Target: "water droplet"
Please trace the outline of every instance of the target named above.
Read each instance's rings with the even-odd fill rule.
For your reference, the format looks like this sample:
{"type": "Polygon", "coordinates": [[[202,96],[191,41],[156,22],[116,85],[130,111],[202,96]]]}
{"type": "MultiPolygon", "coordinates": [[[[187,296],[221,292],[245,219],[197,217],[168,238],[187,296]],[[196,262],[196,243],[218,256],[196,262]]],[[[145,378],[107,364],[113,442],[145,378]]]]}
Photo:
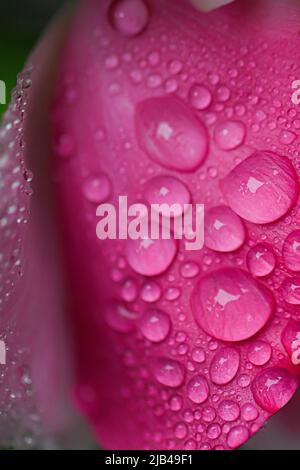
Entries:
{"type": "Polygon", "coordinates": [[[292,271],[296,272],[300,271],[300,229],[293,232],[285,239],[282,253],[284,262],[287,268],[292,271]]]}
{"type": "Polygon", "coordinates": [[[113,303],[107,307],[105,314],[106,320],[108,324],[111,328],[117,332],[122,333],[128,333],[132,332],[135,328],[135,321],[137,317],[135,313],[130,311],[121,304],[113,303]]]}
{"type": "Polygon", "coordinates": [[[218,413],[221,418],[225,421],[230,422],[237,420],[240,414],[240,410],[239,405],[234,402],[235,401],[227,400],[223,400],[218,407],[218,413]]]}
{"type": "Polygon", "coordinates": [[[216,439],[220,436],[221,432],[221,428],[219,424],[215,423],[208,426],[207,431],[207,435],[209,439],[216,439]]]}
{"type": "Polygon", "coordinates": [[[55,146],[55,150],[58,156],[65,158],[70,157],[70,155],[74,152],[75,146],[74,141],[71,136],[67,134],[62,134],[56,141],[55,146]]]}
{"type": "Polygon", "coordinates": [[[227,442],[228,446],[232,449],[239,447],[247,441],[249,437],[249,432],[247,428],[241,425],[238,426],[234,427],[233,427],[229,433],[227,437],[227,442]]]}
{"type": "Polygon", "coordinates": [[[146,27],[148,23],[149,19],[149,11],[144,1],[140,0],[120,0],[112,4],[111,16],[114,25],[117,30],[123,34],[130,37],[135,36],[141,33],[146,27]]]}
{"type": "Polygon", "coordinates": [[[156,360],[154,367],[154,373],[155,377],[159,383],[168,387],[172,387],[173,388],[181,386],[183,383],[185,375],[185,372],[183,367],[178,361],[164,357],[161,357],[156,360]]]}
{"type": "Polygon", "coordinates": [[[234,268],[225,268],[209,273],[200,280],[193,293],[192,306],[193,312],[198,323],[208,335],[224,341],[240,341],[249,338],[258,332],[266,323],[269,319],[272,313],[274,305],[274,301],[271,293],[265,286],[261,285],[256,281],[247,273],[241,270],[234,268]]]}
{"type": "Polygon", "coordinates": [[[276,367],[267,369],[258,374],[254,379],[252,383],[252,389],[253,395],[257,403],[265,410],[274,413],[283,407],[291,399],[297,388],[297,380],[289,372],[281,368],[276,367]]]}
{"type": "Polygon", "coordinates": [[[165,296],[168,301],[173,301],[178,300],[181,294],[181,290],[177,288],[173,287],[171,287],[166,290],[165,296]]]}
{"type": "Polygon", "coordinates": [[[281,292],[285,301],[290,304],[293,305],[300,305],[300,277],[298,276],[293,276],[295,277],[285,279],[282,284],[281,288],[281,292]]]}
{"type": "Polygon", "coordinates": [[[199,404],[203,403],[207,400],[209,393],[209,386],[207,381],[205,377],[201,375],[195,375],[189,382],[187,386],[187,394],[189,399],[194,403],[199,404]]]}
{"type": "Polygon", "coordinates": [[[177,243],[172,239],[165,239],[153,240],[149,239],[141,240],[135,240],[129,239],[126,246],[127,261],[131,268],[138,273],[145,276],[155,276],[161,274],[167,270],[175,258],[177,251],[177,243]]]}
{"type": "Polygon", "coordinates": [[[293,320],[290,320],[283,332],[281,340],[286,350],[289,355],[292,364],[296,365],[300,365],[300,323],[293,320]]]}
{"type": "Polygon", "coordinates": [[[207,155],[208,145],[208,138],[206,129],[203,124],[184,103],[173,97],[161,97],[159,98],[152,98],[139,103],[136,110],[136,127],[138,140],[141,147],[148,155],[151,159],[165,167],[171,169],[185,171],[192,171],[199,167],[207,155]]]}
{"type": "Polygon", "coordinates": [[[211,249],[220,252],[229,252],[237,250],[244,242],[245,238],[245,229],[241,220],[229,207],[223,206],[211,208],[205,215],[205,245],[211,249]]]}
{"type": "Polygon", "coordinates": [[[259,366],[265,365],[270,359],[271,358],[272,350],[270,344],[267,343],[263,341],[258,340],[250,344],[250,345],[247,353],[249,361],[254,365],[259,366]]]}
{"type": "Polygon", "coordinates": [[[128,280],[123,284],[122,289],[122,293],[121,291],[122,299],[126,302],[131,302],[135,301],[138,295],[138,290],[137,286],[135,282],[131,280],[128,280]]]}
{"type": "Polygon", "coordinates": [[[154,210],[169,218],[171,206],[174,206],[171,215],[177,217],[183,214],[185,204],[189,204],[191,200],[191,195],[186,185],[176,178],[171,176],[159,176],[150,180],[146,185],[144,194],[146,199],[149,204],[162,206],[158,208],[153,207],[154,210]],[[165,210],[163,205],[166,204],[165,210]]]}
{"type": "Polygon", "coordinates": [[[158,301],[161,297],[162,293],[162,291],[158,283],[152,282],[148,282],[142,287],[141,296],[142,300],[145,302],[150,303],[154,303],[158,301]]]}
{"type": "Polygon", "coordinates": [[[187,436],[188,430],[188,429],[185,423],[180,423],[176,425],[175,430],[175,435],[177,439],[183,439],[187,436]]]}
{"type": "Polygon", "coordinates": [[[293,132],[285,130],[286,131],[282,131],[279,138],[280,142],[281,143],[285,145],[289,145],[296,139],[296,135],[293,132]]]}
{"type": "Polygon", "coordinates": [[[258,416],[258,411],[256,407],[250,403],[247,403],[242,406],[242,418],[246,421],[251,421],[255,420],[258,416]]]}
{"type": "Polygon", "coordinates": [[[217,100],[221,102],[227,102],[230,97],[230,91],[226,86],[222,85],[217,90],[217,100]]]}
{"type": "Polygon", "coordinates": [[[260,243],[250,249],[247,255],[247,265],[249,270],[253,276],[262,277],[266,276],[273,272],[276,264],[276,257],[274,252],[271,246],[264,243],[260,243]]]}
{"type": "Polygon", "coordinates": [[[183,63],[179,60],[175,60],[177,59],[173,60],[169,63],[168,69],[171,75],[176,75],[180,73],[182,71],[183,67],[183,63]]]}
{"type": "Polygon", "coordinates": [[[189,263],[186,263],[181,266],[180,273],[183,278],[190,279],[195,277],[199,274],[200,270],[200,269],[197,263],[191,262],[187,262],[189,263]]]}
{"type": "Polygon", "coordinates": [[[151,341],[156,343],[164,341],[170,332],[171,324],[169,316],[164,312],[160,310],[154,309],[150,310],[144,314],[139,322],[139,326],[141,331],[145,338],[151,341]]]}
{"type": "Polygon", "coordinates": [[[189,95],[189,101],[191,105],[194,109],[201,110],[207,109],[211,103],[212,101],[212,96],[210,91],[204,86],[199,84],[195,84],[191,87],[189,95]]]}
{"type": "Polygon", "coordinates": [[[238,351],[234,348],[230,347],[224,347],[217,352],[214,357],[211,363],[210,370],[210,375],[213,382],[219,385],[223,385],[229,383],[236,376],[239,366],[240,360],[238,351]]]}
{"type": "Polygon", "coordinates": [[[214,138],[217,145],[220,149],[225,150],[231,150],[239,147],[244,141],[246,133],[245,127],[243,123],[239,121],[225,121],[227,122],[220,123],[216,125],[214,133],[214,138]]]}
{"type": "Polygon", "coordinates": [[[110,195],[112,190],[110,181],[105,174],[99,174],[97,175],[93,175],[86,178],[83,185],[83,193],[87,200],[93,203],[100,203],[108,199],[110,195]]]}
{"type": "Polygon", "coordinates": [[[206,356],[205,352],[203,348],[195,348],[192,352],[192,358],[195,362],[200,363],[201,363],[205,362],[206,356]]]}
{"type": "Polygon", "coordinates": [[[221,182],[221,189],[230,207],[239,215],[243,218],[251,222],[258,224],[270,223],[278,219],[287,213],[294,204],[298,195],[298,182],[296,173],[289,159],[270,152],[257,152],[249,157],[234,168],[225,179],[221,182]]]}

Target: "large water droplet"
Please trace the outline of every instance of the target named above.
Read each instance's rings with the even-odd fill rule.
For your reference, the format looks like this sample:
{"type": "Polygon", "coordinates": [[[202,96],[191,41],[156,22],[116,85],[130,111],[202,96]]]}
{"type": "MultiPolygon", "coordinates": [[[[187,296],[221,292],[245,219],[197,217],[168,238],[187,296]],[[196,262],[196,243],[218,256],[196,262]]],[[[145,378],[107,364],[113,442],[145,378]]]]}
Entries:
{"type": "Polygon", "coordinates": [[[221,189],[230,207],[239,215],[243,218],[251,222],[258,224],[270,223],[285,215],[294,204],[298,195],[298,180],[294,169],[289,159],[270,152],[257,152],[236,166],[221,183],[221,189]]]}
{"type": "Polygon", "coordinates": [[[153,160],[166,168],[184,171],[192,171],[199,167],[207,155],[208,147],[208,138],[206,129],[203,124],[184,103],[173,97],[161,97],[148,99],[138,104],[136,111],[136,127],[138,140],[141,147],[149,156],[153,160]]]}
{"type": "Polygon", "coordinates": [[[210,273],[203,277],[199,282],[194,291],[192,301],[192,307],[194,315],[198,323],[208,335],[224,341],[240,341],[249,338],[255,334],[266,324],[272,313],[274,305],[274,301],[271,293],[265,286],[261,285],[256,281],[247,273],[241,270],[234,268],[225,268],[210,273]]]}
{"type": "Polygon", "coordinates": [[[254,379],[252,383],[252,392],[257,403],[264,409],[269,412],[274,413],[286,405],[296,391],[298,384],[296,378],[292,376],[289,372],[281,368],[275,367],[273,368],[267,369],[258,374],[254,379]]]}
{"type": "Polygon", "coordinates": [[[163,239],[156,240],[147,239],[143,240],[128,240],[126,247],[127,260],[131,268],[138,273],[145,276],[155,276],[161,274],[166,271],[174,259],[177,252],[177,243],[172,239],[163,240],[163,239]]]}
{"type": "Polygon", "coordinates": [[[233,401],[229,400],[223,400],[218,407],[218,412],[219,416],[225,421],[230,422],[232,422],[239,418],[240,413],[240,409],[238,404],[233,401]]]}
{"type": "Polygon", "coordinates": [[[191,199],[190,193],[186,185],[176,178],[171,176],[158,176],[158,177],[151,179],[147,184],[144,192],[146,199],[149,204],[161,205],[166,204],[166,211],[163,210],[163,205],[161,212],[164,215],[169,216],[170,212],[170,208],[174,205],[171,215],[178,218],[184,211],[184,205],[190,203],[191,199]]]}
{"type": "Polygon", "coordinates": [[[156,360],[153,371],[156,378],[158,382],[165,386],[175,388],[181,386],[184,380],[185,374],[184,368],[178,361],[164,357],[161,357],[156,360]]]}
{"type": "Polygon", "coordinates": [[[298,276],[293,276],[295,277],[285,279],[282,284],[281,288],[281,292],[283,297],[286,302],[292,305],[300,305],[300,277],[298,276]]]}
{"type": "Polygon", "coordinates": [[[197,375],[190,380],[187,386],[187,394],[190,400],[194,403],[199,404],[203,403],[207,400],[209,393],[209,388],[208,383],[205,377],[201,375],[197,375]]]}
{"type": "Polygon", "coordinates": [[[193,108],[199,110],[203,110],[209,107],[210,103],[211,105],[212,97],[211,92],[204,86],[199,84],[195,84],[190,88],[189,99],[190,103],[193,108]]]}
{"type": "Polygon", "coordinates": [[[240,361],[239,352],[235,348],[229,347],[224,347],[217,352],[214,357],[211,363],[210,370],[210,375],[213,382],[219,385],[223,385],[229,383],[236,376],[239,366],[240,361]]]}
{"type": "Polygon", "coordinates": [[[220,149],[225,150],[231,150],[236,148],[240,146],[244,141],[246,132],[245,127],[243,123],[239,121],[225,121],[227,122],[220,123],[216,125],[214,133],[214,138],[216,143],[220,149]]]}
{"type": "Polygon", "coordinates": [[[300,271],[300,230],[296,230],[287,237],[284,242],[282,254],[283,254],[283,259],[286,267],[292,271],[296,272],[300,271]]]}
{"type": "Polygon", "coordinates": [[[210,249],[221,252],[230,252],[236,250],[244,243],[245,237],[245,231],[244,226],[241,220],[229,207],[224,206],[221,206],[210,209],[205,215],[205,245],[210,249]]]}
{"type": "Polygon", "coordinates": [[[275,267],[276,261],[276,257],[274,252],[271,246],[264,243],[260,243],[250,249],[247,255],[247,265],[249,270],[254,276],[261,277],[269,275],[273,271],[275,267]]]}
{"type": "Polygon", "coordinates": [[[260,366],[264,365],[269,361],[271,357],[272,351],[270,344],[267,343],[263,341],[259,340],[255,341],[249,346],[247,354],[249,360],[253,365],[260,366]]]}
{"type": "Polygon", "coordinates": [[[141,0],[118,0],[117,2],[113,3],[111,12],[110,12],[113,23],[116,29],[123,34],[130,37],[135,36],[141,33],[146,27],[148,23],[149,17],[149,12],[148,8],[145,3],[141,0]]]}
{"type": "Polygon", "coordinates": [[[292,364],[296,365],[300,365],[300,323],[293,320],[290,320],[283,332],[281,340],[286,350],[289,355],[292,364]]]}
{"type": "Polygon", "coordinates": [[[164,341],[170,332],[171,324],[169,316],[164,312],[160,310],[154,309],[150,310],[144,314],[139,322],[139,326],[142,333],[147,340],[154,342],[160,342],[164,341]]]}

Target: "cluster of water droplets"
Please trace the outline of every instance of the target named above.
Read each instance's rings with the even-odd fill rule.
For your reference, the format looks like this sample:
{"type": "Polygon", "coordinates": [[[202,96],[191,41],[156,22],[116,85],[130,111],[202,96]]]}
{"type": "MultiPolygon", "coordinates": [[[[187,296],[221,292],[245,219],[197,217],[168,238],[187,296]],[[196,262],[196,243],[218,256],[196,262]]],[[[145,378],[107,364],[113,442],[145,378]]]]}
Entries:
{"type": "MultiPolygon", "coordinates": [[[[167,35],[160,30],[151,33],[151,10],[143,0],[120,0],[113,3],[108,13],[109,25],[127,41],[121,51],[115,50],[104,37],[100,37],[106,71],[111,78],[107,93],[122,100],[122,80],[129,80],[128,86],[146,90],[146,97],[134,103],[134,135],[125,140],[118,176],[128,172],[123,151],[134,149],[141,157],[135,168],[140,182],[138,191],[147,204],[178,204],[174,219],[183,215],[185,203],[206,203],[204,249],[199,253],[188,256],[182,245],[174,240],[128,240],[111,258],[111,275],[117,298],[106,310],[106,320],[112,330],[124,336],[123,360],[134,383],[132,393],[124,391],[125,398],[143,390],[145,407],[157,420],[157,434],[145,434],[145,446],[154,441],[171,449],[179,446],[188,449],[235,448],[244,443],[263,423],[267,417],[285,405],[296,390],[297,380],[286,368],[287,358],[294,366],[300,363],[300,324],[295,318],[295,311],[285,307],[300,305],[300,234],[295,221],[299,187],[297,172],[300,168],[293,156],[300,120],[293,110],[287,111],[291,129],[286,128],[287,118],[276,119],[283,106],[278,90],[271,90],[271,106],[267,107],[262,97],[266,86],[258,80],[246,97],[238,78],[243,73],[255,74],[255,48],[241,47],[226,67],[217,56],[214,71],[207,71],[198,65],[200,52],[207,58],[207,47],[200,43],[191,49],[189,62],[180,58],[180,48],[167,35]],[[283,336],[275,341],[267,328],[285,319],[283,336]],[[142,53],[135,40],[137,35],[148,35],[151,50],[142,53]],[[160,431],[161,416],[165,417],[170,438],[166,439],[160,431]],[[153,48],[154,36],[161,38],[162,48],[153,48]],[[258,136],[260,130],[267,130],[267,138],[258,136]],[[146,358],[143,366],[139,365],[139,355],[146,358]],[[165,59],[173,49],[174,59],[165,59]],[[136,340],[136,349],[132,346],[133,336],[136,340]]],[[[83,194],[89,203],[108,201],[117,191],[112,187],[113,175],[104,173],[88,176],[83,185],[83,194]]],[[[76,152],[65,135],[56,152],[63,157],[76,152]]],[[[106,132],[100,130],[94,140],[103,142],[106,132]]],[[[258,43],[256,55],[266,50],[267,44],[258,43]]]]}
{"type": "Polygon", "coordinates": [[[12,94],[12,100],[3,118],[0,131],[0,259],[0,311],[1,315],[0,326],[0,340],[5,344],[6,354],[6,364],[0,364],[0,441],[1,447],[34,448],[38,446],[37,436],[41,436],[41,429],[40,416],[36,409],[32,386],[31,372],[27,364],[30,352],[28,348],[23,347],[22,335],[18,334],[18,326],[14,317],[9,313],[12,305],[10,301],[23,275],[25,262],[24,243],[29,214],[30,203],[32,174],[26,167],[24,158],[25,154],[25,121],[27,114],[29,96],[33,67],[29,64],[18,77],[17,85],[12,94]]]}

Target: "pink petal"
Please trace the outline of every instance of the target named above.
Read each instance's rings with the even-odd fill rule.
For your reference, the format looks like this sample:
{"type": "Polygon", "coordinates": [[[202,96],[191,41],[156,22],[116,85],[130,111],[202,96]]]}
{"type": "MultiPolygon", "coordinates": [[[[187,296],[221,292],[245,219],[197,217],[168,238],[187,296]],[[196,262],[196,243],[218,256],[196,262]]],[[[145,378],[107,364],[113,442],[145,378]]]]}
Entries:
{"type": "MultiPolygon", "coordinates": [[[[190,9],[182,1],[148,0],[146,13],[140,0],[136,11],[131,0],[117,2],[90,0],[83,4],[75,20],[63,54],[52,113],[54,150],[53,165],[64,246],[73,296],[72,321],[75,330],[76,376],[76,396],[78,407],[91,423],[100,442],[108,449],[232,449],[241,445],[256,433],[267,419],[291,399],[298,383],[299,368],[291,362],[290,333],[283,335],[290,319],[299,320],[297,308],[283,299],[281,285],[285,278],[283,242],[299,225],[297,142],[298,111],[290,101],[290,76],[295,74],[298,51],[290,39],[299,33],[292,11],[272,7],[271,2],[257,2],[250,11],[245,2],[239,2],[207,16],[190,9]],[[207,210],[226,205],[243,220],[243,227],[230,211],[231,228],[238,242],[232,254],[215,242],[213,248],[187,253],[182,242],[175,247],[171,239],[157,245],[121,240],[101,241],[96,238],[96,202],[118,203],[118,195],[127,195],[129,205],[148,197],[147,184],[151,178],[173,176],[187,188],[194,202],[205,203],[207,210]],[[263,241],[274,250],[278,270],[271,269],[257,281],[248,270],[247,253],[263,241]],[[199,267],[188,280],[181,273],[187,272],[186,264],[199,267]],[[199,102],[190,88],[197,84],[198,95],[206,91],[206,99],[199,102]],[[286,123],[296,137],[287,147],[286,123]],[[150,284],[152,315],[144,288],[150,284]],[[156,329],[148,328],[152,318],[156,323],[156,329]],[[285,50],[284,58],[280,53],[283,43],[285,50]]],[[[220,229],[225,218],[211,222],[220,229]]],[[[256,266],[253,271],[259,276],[262,269],[256,266]]]]}

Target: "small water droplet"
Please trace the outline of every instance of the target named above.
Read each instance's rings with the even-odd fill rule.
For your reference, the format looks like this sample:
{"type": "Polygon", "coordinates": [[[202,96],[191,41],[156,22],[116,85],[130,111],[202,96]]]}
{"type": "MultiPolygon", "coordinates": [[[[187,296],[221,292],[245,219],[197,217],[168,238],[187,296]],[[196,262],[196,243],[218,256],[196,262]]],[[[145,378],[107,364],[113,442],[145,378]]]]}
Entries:
{"type": "Polygon", "coordinates": [[[160,310],[154,309],[150,310],[143,315],[139,322],[139,326],[141,331],[145,338],[151,341],[156,343],[164,341],[170,332],[171,324],[169,316],[164,312],[160,310]]]}
{"type": "Polygon", "coordinates": [[[244,141],[246,133],[245,127],[243,123],[239,121],[226,121],[216,125],[214,133],[214,138],[216,143],[220,149],[225,150],[231,150],[236,148],[240,146],[244,141]]]}
{"type": "Polygon", "coordinates": [[[276,263],[276,257],[274,251],[270,245],[263,243],[261,243],[256,245],[250,249],[247,255],[247,265],[249,270],[253,276],[259,277],[263,277],[268,275],[272,273],[275,267],[276,263]]]}
{"type": "Polygon", "coordinates": [[[157,359],[154,365],[154,369],[153,369],[155,377],[159,383],[168,387],[175,388],[181,386],[184,380],[185,375],[185,371],[182,365],[178,361],[164,357],[162,357],[157,359]]]}
{"type": "Polygon", "coordinates": [[[140,0],[119,0],[113,3],[111,12],[110,12],[113,23],[115,27],[118,31],[126,36],[132,37],[137,35],[141,33],[146,27],[148,23],[149,19],[149,11],[144,1],[140,0]]]}

